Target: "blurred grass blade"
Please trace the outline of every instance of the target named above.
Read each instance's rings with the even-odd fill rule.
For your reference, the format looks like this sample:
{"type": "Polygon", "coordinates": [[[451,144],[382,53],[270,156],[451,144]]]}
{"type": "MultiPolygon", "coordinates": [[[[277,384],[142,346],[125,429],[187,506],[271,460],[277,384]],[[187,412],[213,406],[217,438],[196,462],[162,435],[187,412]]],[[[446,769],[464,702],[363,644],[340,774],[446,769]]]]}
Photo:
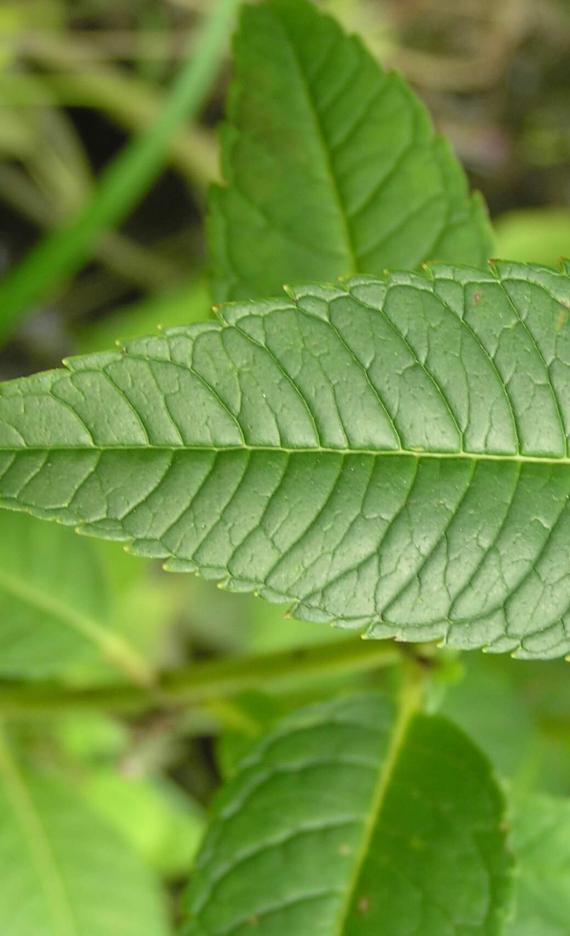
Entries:
{"type": "MultiPolygon", "coordinates": [[[[29,54],[32,61],[51,72],[42,72],[40,81],[27,73],[0,74],[0,97],[14,106],[52,106],[55,98],[60,107],[87,108],[103,111],[111,120],[133,133],[142,132],[155,123],[164,108],[165,92],[144,79],[110,65],[90,65],[89,70],[85,71],[85,61],[92,48],[84,42],[74,39],[73,45],[51,34],[35,32],[29,54]]],[[[169,158],[173,166],[189,180],[195,190],[203,196],[217,171],[217,148],[212,131],[197,125],[179,128],[169,141],[169,158]]]]}
{"type": "Polygon", "coordinates": [[[104,173],[93,195],[75,221],[42,241],[0,286],[0,340],[5,337],[32,305],[76,271],[89,256],[101,235],[121,222],[149,187],[159,172],[167,155],[170,139],[182,122],[195,116],[206,96],[219,67],[239,0],[218,0],[209,13],[192,55],[176,81],[161,117],[147,133],[136,139],[121,152],[104,173]]]}
{"type": "Polygon", "coordinates": [[[570,801],[566,798],[535,794],[518,801],[513,818],[513,836],[515,849],[519,860],[519,873],[516,880],[516,912],[505,932],[505,936],[567,936],[570,915],[570,801]]]}

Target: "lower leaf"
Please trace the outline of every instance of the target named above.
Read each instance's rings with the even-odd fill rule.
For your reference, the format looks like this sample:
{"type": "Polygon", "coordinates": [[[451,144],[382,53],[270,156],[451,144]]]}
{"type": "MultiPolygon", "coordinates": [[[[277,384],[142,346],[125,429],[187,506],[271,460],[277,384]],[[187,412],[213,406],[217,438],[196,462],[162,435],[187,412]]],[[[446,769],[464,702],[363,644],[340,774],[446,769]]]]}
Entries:
{"type": "Polygon", "coordinates": [[[404,706],[398,715],[392,703],[379,694],[366,694],[308,707],[285,720],[253,749],[217,800],[213,822],[202,849],[186,903],[185,936],[241,936],[252,931],[258,936],[403,936],[414,932],[423,936],[489,935],[502,933],[509,902],[511,861],[506,839],[503,798],[487,761],[462,732],[444,719],[415,713],[404,706]]]}

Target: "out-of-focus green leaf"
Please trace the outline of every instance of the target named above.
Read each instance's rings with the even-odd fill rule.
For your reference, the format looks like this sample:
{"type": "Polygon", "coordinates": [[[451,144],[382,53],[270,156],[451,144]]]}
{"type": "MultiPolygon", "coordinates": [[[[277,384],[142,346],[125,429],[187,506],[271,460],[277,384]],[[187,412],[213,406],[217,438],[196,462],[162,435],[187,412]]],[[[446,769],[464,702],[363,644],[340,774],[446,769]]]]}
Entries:
{"type": "Polygon", "coordinates": [[[78,351],[85,352],[105,350],[115,342],[125,340],[156,331],[157,327],[166,328],[178,326],[189,325],[207,318],[209,309],[209,291],[204,281],[197,280],[171,294],[155,296],[114,311],[112,315],[99,322],[92,322],[84,328],[78,339],[78,351]]]}
{"type": "Polygon", "coordinates": [[[499,661],[470,655],[464,660],[465,672],[464,678],[448,690],[441,712],[454,720],[474,739],[485,752],[501,775],[524,785],[531,783],[538,770],[540,760],[538,730],[536,722],[529,708],[524,703],[511,677],[512,661],[507,659],[505,666],[501,666],[499,661]]]}
{"type": "Polygon", "coordinates": [[[69,672],[89,664],[108,664],[137,679],[147,680],[148,668],[143,656],[115,629],[106,577],[93,544],[65,529],[40,523],[29,517],[5,511],[0,514],[0,612],[2,620],[0,631],[0,674],[4,676],[46,677],[69,672]]]}
{"type": "Polygon", "coordinates": [[[505,936],[567,936],[570,932],[570,800],[559,799],[536,795],[522,799],[518,804],[514,816],[514,845],[519,866],[519,873],[516,880],[516,911],[513,919],[507,927],[505,936]]]}
{"type": "Polygon", "coordinates": [[[557,794],[570,794],[570,688],[566,663],[553,662],[547,668],[538,663],[520,661],[516,667],[508,658],[483,658],[471,654],[462,659],[463,679],[448,688],[441,711],[459,724],[480,746],[490,758],[500,774],[507,779],[519,796],[537,789],[557,794]],[[552,705],[547,699],[552,695],[552,705]]]}
{"type": "Polygon", "coordinates": [[[23,772],[3,745],[0,752],[0,932],[9,936],[142,936],[166,936],[170,932],[162,899],[155,882],[137,855],[118,834],[67,787],[52,779],[23,772]]]}
{"type": "Polygon", "coordinates": [[[128,839],[143,859],[160,874],[167,877],[187,875],[203,834],[205,822],[202,810],[185,794],[168,781],[142,777],[133,777],[109,769],[91,772],[83,785],[82,791],[88,802],[121,832],[124,838],[128,839]]]}
{"type": "Polygon", "coordinates": [[[533,262],[556,266],[562,257],[570,257],[570,210],[553,208],[549,209],[530,209],[514,211],[496,219],[495,224],[497,256],[524,262],[533,262]]]}
{"type": "Polygon", "coordinates": [[[67,759],[82,766],[108,764],[115,761],[128,747],[128,731],[126,725],[100,712],[72,711],[59,713],[50,723],[50,730],[67,759]]]}
{"type": "MultiPolygon", "coordinates": [[[[221,714],[225,728],[220,737],[216,746],[216,760],[223,778],[228,779],[235,771],[240,762],[258,739],[269,731],[275,722],[286,714],[286,702],[283,696],[275,697],[259,692],[248,692],[232,701],[230,711],[222,704],[221,714]]],[[[213,711],[219,716],[220,709],[216,706],[213,711]]]]}

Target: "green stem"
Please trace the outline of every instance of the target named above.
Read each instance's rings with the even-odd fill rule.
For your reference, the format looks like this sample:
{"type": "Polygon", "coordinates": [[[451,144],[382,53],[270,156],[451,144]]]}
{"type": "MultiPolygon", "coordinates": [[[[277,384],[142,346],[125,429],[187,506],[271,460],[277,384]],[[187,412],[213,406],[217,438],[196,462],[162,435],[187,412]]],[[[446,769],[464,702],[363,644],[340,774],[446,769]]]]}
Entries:
{"type": "Polygon", "coordinates": [[[40,299],[77,271],[89,256],[103,235],[122,221],[160,173],[173,135],[184,121],[190,120],[196,115],[210,88],[219,66],[240,0],[219,0],[212,7],[194,52],[180,74],[157,122],[147,133],[135,139],[122,150],[102,176],[92,196],[73,223],[45,238],[15,270],[6,277],[0,288],[0,339],[9,333],[19,319],[40,299]]]}
{"type": "Polygon", "coordinates": [[[143,711],[155,707],[174,707],[206,704],[217,699],[231,697],[248,690],[263,690],[271,693],[289,683],[366,672],[401,662],[404,652],[394,643],[361,640],[357,638],[304,648],[242,658],[224,659],[199,663],[159,678],[153,690],[127,684],[81,689],[71,688],[53,683],[0,683],[0,715],[41,714],[71,709],[99,709],[113,711],[143,711]]]}

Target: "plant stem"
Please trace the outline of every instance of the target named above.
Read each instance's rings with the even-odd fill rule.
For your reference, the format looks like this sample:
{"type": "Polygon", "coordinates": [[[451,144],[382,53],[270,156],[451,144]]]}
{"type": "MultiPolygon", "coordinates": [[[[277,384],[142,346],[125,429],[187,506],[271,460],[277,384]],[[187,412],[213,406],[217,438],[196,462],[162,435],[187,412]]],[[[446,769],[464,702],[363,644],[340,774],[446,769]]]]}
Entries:
{"type": "Polygon", "coordinates": [[[102,176],[92,196],[74,222],[44,239],[16,269],[6,277],[0,288],[0,339],[5,336],[38,299],[57,287],[80,268],[104,234],[122,221],[152,183],[161,170],[173,135],[183,122],[194,117],[205,99],[222,58],[239,0],[219,0],[212,6],[194,52],[181,72],[158,120],[147,133],[135,139],[122,150],[102,176]]]}
{"type": "Polygon", "coordinates": [[[392,665],[402,660],[404,651],[394,643],[361,640],[353,638],[315,646],[241,658],[216,660],[196,664],[158,678],[154,688],[145,689],[139,686],[115,685],[82,689],[67,687],[54,683],[0,683],[0,715],[41,714],[70,709],[99,709],[113,711],[142,711],[157,707],[164,708],[206,704],[215,699],[231,697],[248,690],[262,690],[272,693],[285,683],[368,672],[378,668],[392,665]]]}

